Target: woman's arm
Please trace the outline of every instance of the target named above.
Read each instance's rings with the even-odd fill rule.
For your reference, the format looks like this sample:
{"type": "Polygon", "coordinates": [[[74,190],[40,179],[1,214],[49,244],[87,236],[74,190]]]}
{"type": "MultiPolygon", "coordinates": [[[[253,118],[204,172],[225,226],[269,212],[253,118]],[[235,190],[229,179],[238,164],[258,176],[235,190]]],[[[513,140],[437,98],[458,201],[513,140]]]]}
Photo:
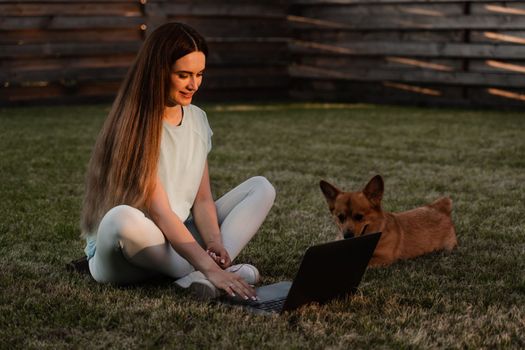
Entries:
{"type": "Polygon", "coordinates": [[[160,179],[157,180],[149,211],[150,216],[154,222],[160,229],[168,240],[174,249],[182,256],[194,267],[205,275],[216,287],[221,289],[232,295],[236,293],[245,298],[255,298],[255,292],[240,276],[222,270],[210,256],[203,250],[177,215],[172,211],[166,194],[162,186],[160,179]]]}
{"type": "Polygon", "coordinates": [[[185,258],[194,267],[205,274],[219,268],[216,264],[195,240],[192,235],[181,220],[171,209],[167,195],[162,186],[160,179],[157,179],[157,181],[149,210],[149,213],[152,219],[169,241],[175,250],[185,258]]]}
{"type": "Polygon", "coordinates": [[[226,268],[231,265],[231,260],[223,245],[217,216],[216,206],[212,196],[208,166],[208,163],[206,162],[200,185],[193,205],[192,212],[195,224],[199,232],[203,238],[205,244],[209,252],[216,257],[216,261],[222,268],[226,268]]]}

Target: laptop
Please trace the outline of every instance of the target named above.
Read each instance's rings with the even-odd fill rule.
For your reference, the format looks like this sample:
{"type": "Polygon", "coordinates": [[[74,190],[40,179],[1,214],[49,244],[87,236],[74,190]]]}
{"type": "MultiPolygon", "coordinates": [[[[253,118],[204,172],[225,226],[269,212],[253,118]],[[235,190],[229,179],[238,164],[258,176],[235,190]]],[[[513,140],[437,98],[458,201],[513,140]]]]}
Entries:
{"type": "Polygon", "coordinates": [[[259,313],[281,313],[294,310],[306,304],[314,302],[321,304],[355,293],[373,253],[381,235],[381,232],[356,237],[312,246],[306,250],[299,268],[293,281],[285,281],[256,288],[257,301],[245,300],[238,298],[224,297],[221,301],[229,304],[240,305],[252,312],[259,313]]]}

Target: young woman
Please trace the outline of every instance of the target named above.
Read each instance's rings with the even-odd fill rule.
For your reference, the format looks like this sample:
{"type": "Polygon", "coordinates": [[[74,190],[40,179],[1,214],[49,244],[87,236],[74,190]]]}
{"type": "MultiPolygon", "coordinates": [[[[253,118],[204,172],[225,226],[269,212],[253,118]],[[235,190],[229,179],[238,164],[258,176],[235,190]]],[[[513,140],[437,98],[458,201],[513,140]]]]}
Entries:
{"type": "Polygon", "coordinates": [[[216,297],[222,292],[247,298],[256,298],[255,293],[250,284],[256,283],[259,277],[257,269],[247,264],[231,266],[231,263],[257,231],[273,204],[276,191],[264,177],[251,178],[214,202],[211,194],[207,155],[211,148],[211,132],[205,112],[190,103],[202,82],[208,50],[204,38],[190,27],[180,23],[168,23],[157,28],[145,41],[123,83],[96,143],[88,169],[86,190],[81,220],[82,232],[87,241],[86,250],[90,272],[96,281],[122,284],[141,281],[159,273],[174,277],[180,287],[190,287],[202,297],[216,297]]]}

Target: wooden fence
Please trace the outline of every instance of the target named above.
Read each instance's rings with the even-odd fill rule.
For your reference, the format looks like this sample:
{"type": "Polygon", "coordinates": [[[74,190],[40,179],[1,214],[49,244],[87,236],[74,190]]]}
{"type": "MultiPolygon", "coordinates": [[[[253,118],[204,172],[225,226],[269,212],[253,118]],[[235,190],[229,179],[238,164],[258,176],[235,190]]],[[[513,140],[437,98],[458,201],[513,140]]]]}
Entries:
{"type": "Polygon", "coordinates": [[[0,0],[0,105],[111,100],[143,40],[152,29],[167,21],[182,21],[193,26],[208,39],[210,51],[204,89],[198,95],[198,99],[227,101],[293,98],[303,100],[314,100],[472,105],[525,106],[525,1],[375,0],[186,0],[129,0],[87,1],[78,0],[12,1],[0,0]]]}
{"type": "Polygon", "coordinates": [[[0,0],[0,104],[51,103],[110,100],[114,97],[121,81],[148,32],[159,25],[168,21],[180,21],[190,24],[207,38],[211,53],[209,57],[204,89],[197,95],[199,99],[220,99],[226,101],[246,98],[273,99],[288,95],[289,80],[288,73],[288,36],[286,22],[286,4],[278,0],[267,0],[261,3],[247,0],[188,0],[166,1],[148,0],[134,1],[128,0],[84,1],[80,0],[12,1],[0,0]]]}
{"type": "Polygon", "coordinates": [[[384,0],[296,0],[288,18],[293,28],[291,50],[294,56],[290,72],[293,79],[292,96],[303,99],[318,99],[347,101],[461,105],[525,106],[525,1],[454,1],[438,0],[434,1],[416,0],[406,1],[384,0]]]}

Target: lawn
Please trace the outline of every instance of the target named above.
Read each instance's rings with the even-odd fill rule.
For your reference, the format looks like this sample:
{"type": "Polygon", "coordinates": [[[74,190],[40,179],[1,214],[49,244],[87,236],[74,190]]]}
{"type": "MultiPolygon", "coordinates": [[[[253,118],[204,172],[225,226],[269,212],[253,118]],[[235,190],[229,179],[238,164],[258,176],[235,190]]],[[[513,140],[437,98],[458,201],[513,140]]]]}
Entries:
{"type": "Polygon", "coordinates": [[[237,260],[253,263],[261,270],[264,283],[293,278],[304,250],[311,244],[330,241],[336,233],[317,183],[323,178],[347,190],[359,190],[374,174],[382,174],[385,180],[384,208],[392,212],[410,209],[448,194],[454,201],[453,215],[460,245],[452,253],[436,253],[383,268],[368,269],[356,295],[323,306],[313,305],[283,316],[257,316],[212,303],[200,303],[165,279],[126,288],[96,284],[87,276],[66,271],[65,263],[82,255],[83,243],[79,238],[78,220],[83,192],[84,172],[96,136],[110,106],[41,107],[0,109],[0,348],[221,348],[522,348],[525,344],[525,119],[523,113],[513,112],[334,104],[290,104],[262,105],[205,105],[214,134],[209,162],[214,194],[218,196],[250,176],[264,175],[274,184],[277,194],[275,205],[257,236],[237,260]]]}

